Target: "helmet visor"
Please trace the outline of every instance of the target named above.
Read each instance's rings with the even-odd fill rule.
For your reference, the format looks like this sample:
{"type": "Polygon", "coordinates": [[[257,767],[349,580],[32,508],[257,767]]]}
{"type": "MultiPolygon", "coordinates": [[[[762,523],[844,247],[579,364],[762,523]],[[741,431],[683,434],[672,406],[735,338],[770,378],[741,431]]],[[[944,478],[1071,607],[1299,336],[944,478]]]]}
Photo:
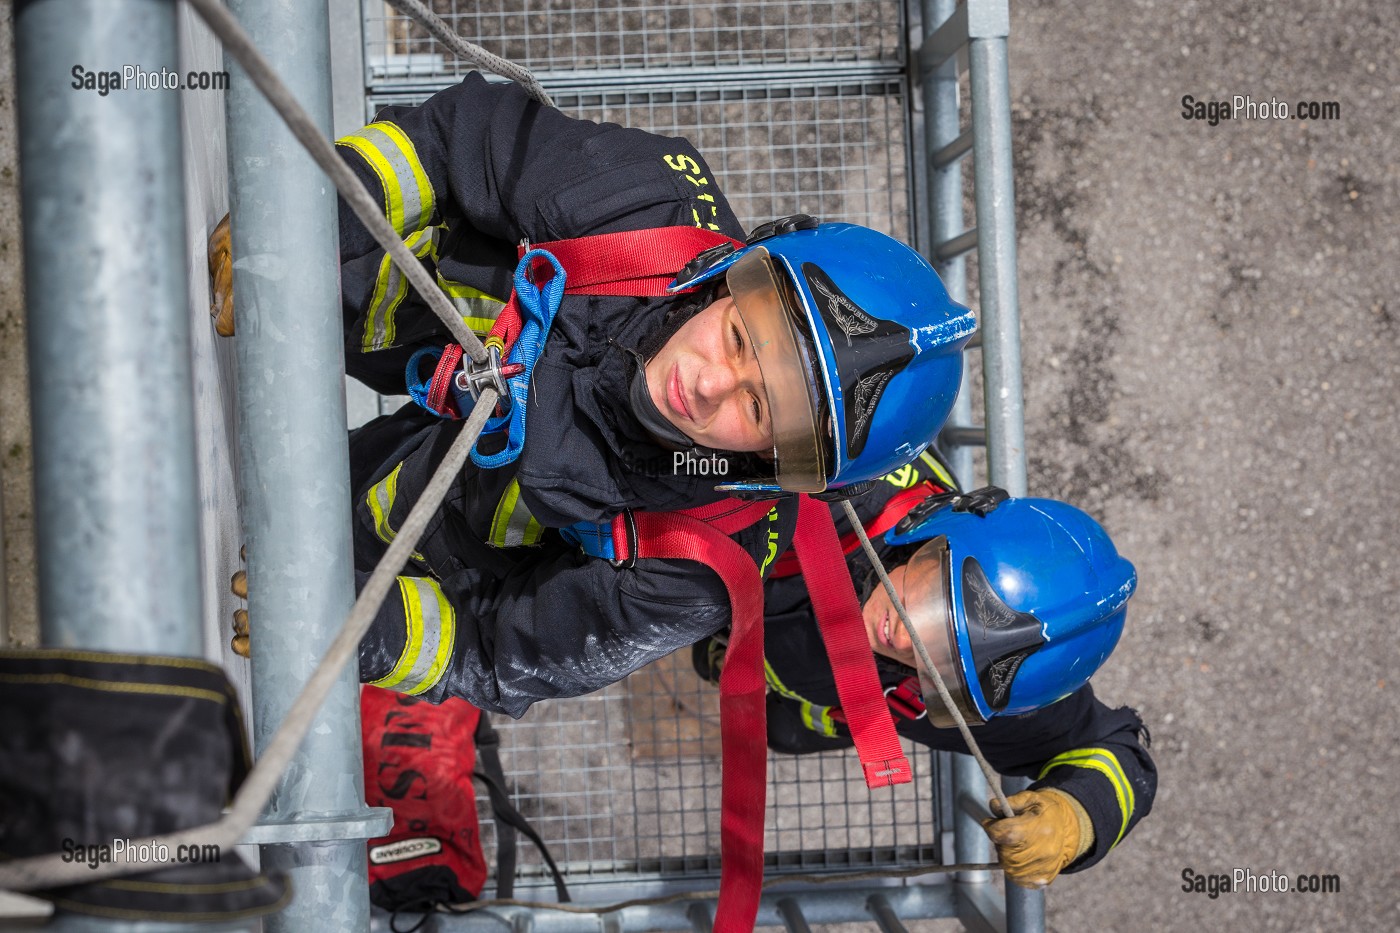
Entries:
{"type": "MultiPolygon", "coordinates": [[[[952,609],[951,578],[951,555],[946,537],[940,536],[928,542],[906,563],[903,590],[904,605],[915,630],[912,636],[922,642],[957,707],[969,724],[982,724],[984,720],[970,697],[957,637],[956,623],[952,609]]],[[[944,728],[955,726],[955,721],[942,702],[932,676],[920,660],[916,662],[923,697],[931,723],[944,728]]]]}
{"type": "Polygon", "coordinates": [[[774,484],[794,492],[821,492],[827,487],[827,446],[819,415],[824,383],[806,333],[805,315],[795,289],[764,246],[752,248],[726,271],[726,281],[757,358],[766,393],[773,440],[774,484]]]}

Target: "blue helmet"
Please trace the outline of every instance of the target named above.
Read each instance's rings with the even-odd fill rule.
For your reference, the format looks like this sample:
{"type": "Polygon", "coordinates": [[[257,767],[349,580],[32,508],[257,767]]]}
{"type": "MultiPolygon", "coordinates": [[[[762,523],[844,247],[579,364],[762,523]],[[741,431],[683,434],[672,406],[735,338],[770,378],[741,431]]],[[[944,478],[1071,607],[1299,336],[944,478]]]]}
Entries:
{"type": "MultiPolygon", "coordinates": [[[[1133,564],[1119,556],[1106,531],[1086,513],[1061,501],[1035,498],[1008,498],[1003,490],[991,487],[964,495],[927,500],[885,537],[891,545],[928,541],[906,565],[903,598],[915,628],[969,725],[981,724],[995,716],[1018,715],[1050,705],[1087,683],[1116,646],[1125,623],[1126,605],[1138,582],[1133,564]]],[[[952,716],[942,709],[931,679],[919,664],[924,696],[934,725],[953,726],[952,716]]]]}
{"type": "Polygon", "coordinates": [[[689,289],[724,275],[757,357],[768,397],[773,434],[774,476],[750,478],[720,488],[749,492],[821,492],[875,479],[911,462],[930,444],[948,415],[961,383],[963,346],[977,326],[972,311],[953,301],[932,266],[909,246],[869,228],[843,223],[820,224],[804,214],[759,227],[743,249],[706,251],[672,283],[672,290],[689,289]]]}

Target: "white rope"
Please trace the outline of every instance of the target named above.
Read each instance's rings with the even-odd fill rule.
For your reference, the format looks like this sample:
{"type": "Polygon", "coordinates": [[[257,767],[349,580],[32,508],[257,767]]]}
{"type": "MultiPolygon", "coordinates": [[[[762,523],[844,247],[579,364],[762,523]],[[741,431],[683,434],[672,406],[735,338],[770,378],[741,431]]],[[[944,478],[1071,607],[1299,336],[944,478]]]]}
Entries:
{"type": "Polygon", "coordinates": [[[416,290],[474,362],[487,362],[486,350],[419,261],[411,254],[384,215],[383,209],[335,151],[334,145],[324,136],[230,12],[217,0],[188,0],[214,32],[316,163],[327,175],[379,246],[384,249],[407,280],[416,290]]]}
{"type": "Polygon", "coordinates": [[[1004,814],[1009,817],[1014,812],[1003,793],[999,776],[984,757],[961,712],[954,702],[943,679],[906,612],[905,608],[878,554],[871,543],[861,520],[849,500],[841,500],[846,517],[856,532],[862,545],[911,640],[919,660],[932,679],[944,705],[951,714],[971,754],[979,765],[1004,814]]]}
{"type": "Polygon", "coordinates": [[[432,10],[417,0],[386,0],[390,5],[417,21],[432,35],[447,46],[459,56],[478,66],[522,85],[529,95],[546,106],[554,108],[554,103],[532,72],[522,66],[496,55],[477,45],[464,40],[432,10]]]}

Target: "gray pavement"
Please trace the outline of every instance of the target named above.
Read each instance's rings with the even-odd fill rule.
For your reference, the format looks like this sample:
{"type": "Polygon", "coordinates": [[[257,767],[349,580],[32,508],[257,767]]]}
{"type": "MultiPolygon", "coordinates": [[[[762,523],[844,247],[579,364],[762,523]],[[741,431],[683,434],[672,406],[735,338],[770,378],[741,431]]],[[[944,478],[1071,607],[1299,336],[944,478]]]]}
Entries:
{"type": "Polygon", "coordinates": [[[1067,497],[1103,517],[1142,578],[1122,644],[1095,682],[1105,700],[1137,706],[1151,726],[1162,785],[1153,815],[1097,869],[1056,882],[1048,901],[1052,929],[1333,930],[1400,926],[1395,863],[1400,823],[1384,789],[1400,765],[1395,724],[1400,697],[1395,629],[1400,527],[1400,322],[1397,125],[1400,121],[1400,14],[1393,3],[1138,2],[1090,6],[1061,2],[1013,4],[1011,51],[1031,489],[1067,497]],[[1207,122],[1182,119],[1180,98],[1339,101],[1338,121],[1207,122]],[[1241,870],[1340,875],[1341,894],[1196,894],[1181,890],[1184,868],[1203,874],[1241,870]]]}

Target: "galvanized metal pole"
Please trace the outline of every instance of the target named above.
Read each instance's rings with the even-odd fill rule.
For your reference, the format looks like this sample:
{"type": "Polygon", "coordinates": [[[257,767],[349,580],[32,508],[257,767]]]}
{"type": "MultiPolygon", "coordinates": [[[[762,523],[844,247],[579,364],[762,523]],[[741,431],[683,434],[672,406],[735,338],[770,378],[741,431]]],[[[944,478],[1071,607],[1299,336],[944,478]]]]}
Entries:
{"type": "MultiPolygon", "coordinates": [[[[984,385],[990,481],[1017,497],[1028,494],[1021,367],[1019,298],[1016,274],[1015,210],[1008,60],[1009,10],[1007,0],[969,0],[969,61],[974,133],[975,202],[978,228],[985,233],[979,245],[979,288],[983,313],[984,385]]],[[[1039,933],[1045,929],[1045,900],[1043,892],[1027,890],[1006,880],[1005,891],[1008,930],[1039,933]]],[[[1017,779],[1005,783],[1008,795],[1023,788],[1030,782],[1017,779]]]]}
{"type": "MultiPolygon", "coordinates": [[[[247,544],[255,743],[261,753],[353,604],[350,503],[338,279],[337,201],[334,189],[240,69],[233,64],[227,106],[239,385],[241,479],[247,544]]],[[[248,839],[262,844],[262,867],[289,875],[296,896],[290,908],[264,923],[268,933],[369,930],[365,837],[379,834],[364,806],[357,677],[353,666],[345,672],[285,775],[261,824],[248,839]]],[[[284,0],[232,0],[231,10],[327,135],[331,121],[327,4],[284,0]]]]}
{"type": "Polygon", "coordinates": [[[984,390],[986,398],[989,470],[991,482],[1006,489],[1013,497],[1026,495],[1026,463],[1020,344],[1020,321],[1016,269],[1015,214],[1007,44],[1009,13],[1007,0],[970,0],[968,7],[972,119],[974,135],[975,206],[980,239],[978,252],[980,297],[984,351],[984,390]]]}
{"type": "MultiPolygon", "coordinates": [[[[963,233],[967,225],[964,217],[961,160],[939,167],[934,163],[935,157],[958,138],[960,133],[958,77],[958,56],[953,56],[923,76],[922,85],[926,163],[924,169],[929,181],[932,245],[941,244],[963,233]]],[[[967,303],[966,259],[959,256],[935,266],[953,299],[967,303]]],[[[965,366],[959,393],[948,420],[950,426],[972,426],[972,385],[969,373],[965,366]]],[[[925,35],[930,35],[953,14],[957,0],[922,0],[922,18],[925,35]]],[[[949,452],[950,464],[959,483],[966,488],[974,488],[972,449],[966,446],[955,446],[949,452]]]]}
{"type": "Polygon", "coordinates": [[[35,0],[17,5],[15,27],[30,377],[33,419],[41,640],[45,646],[190,656],[200,656],[196,478],[184,242],[183,181],[178,90],[137,88],[134,70],[125,89],[110,90],[111,76],[129,66],[149,73],[178,67],[175,3],[148,0],[35,0]],[[89,90],[74,69],[93,80],[89,90]]]}

